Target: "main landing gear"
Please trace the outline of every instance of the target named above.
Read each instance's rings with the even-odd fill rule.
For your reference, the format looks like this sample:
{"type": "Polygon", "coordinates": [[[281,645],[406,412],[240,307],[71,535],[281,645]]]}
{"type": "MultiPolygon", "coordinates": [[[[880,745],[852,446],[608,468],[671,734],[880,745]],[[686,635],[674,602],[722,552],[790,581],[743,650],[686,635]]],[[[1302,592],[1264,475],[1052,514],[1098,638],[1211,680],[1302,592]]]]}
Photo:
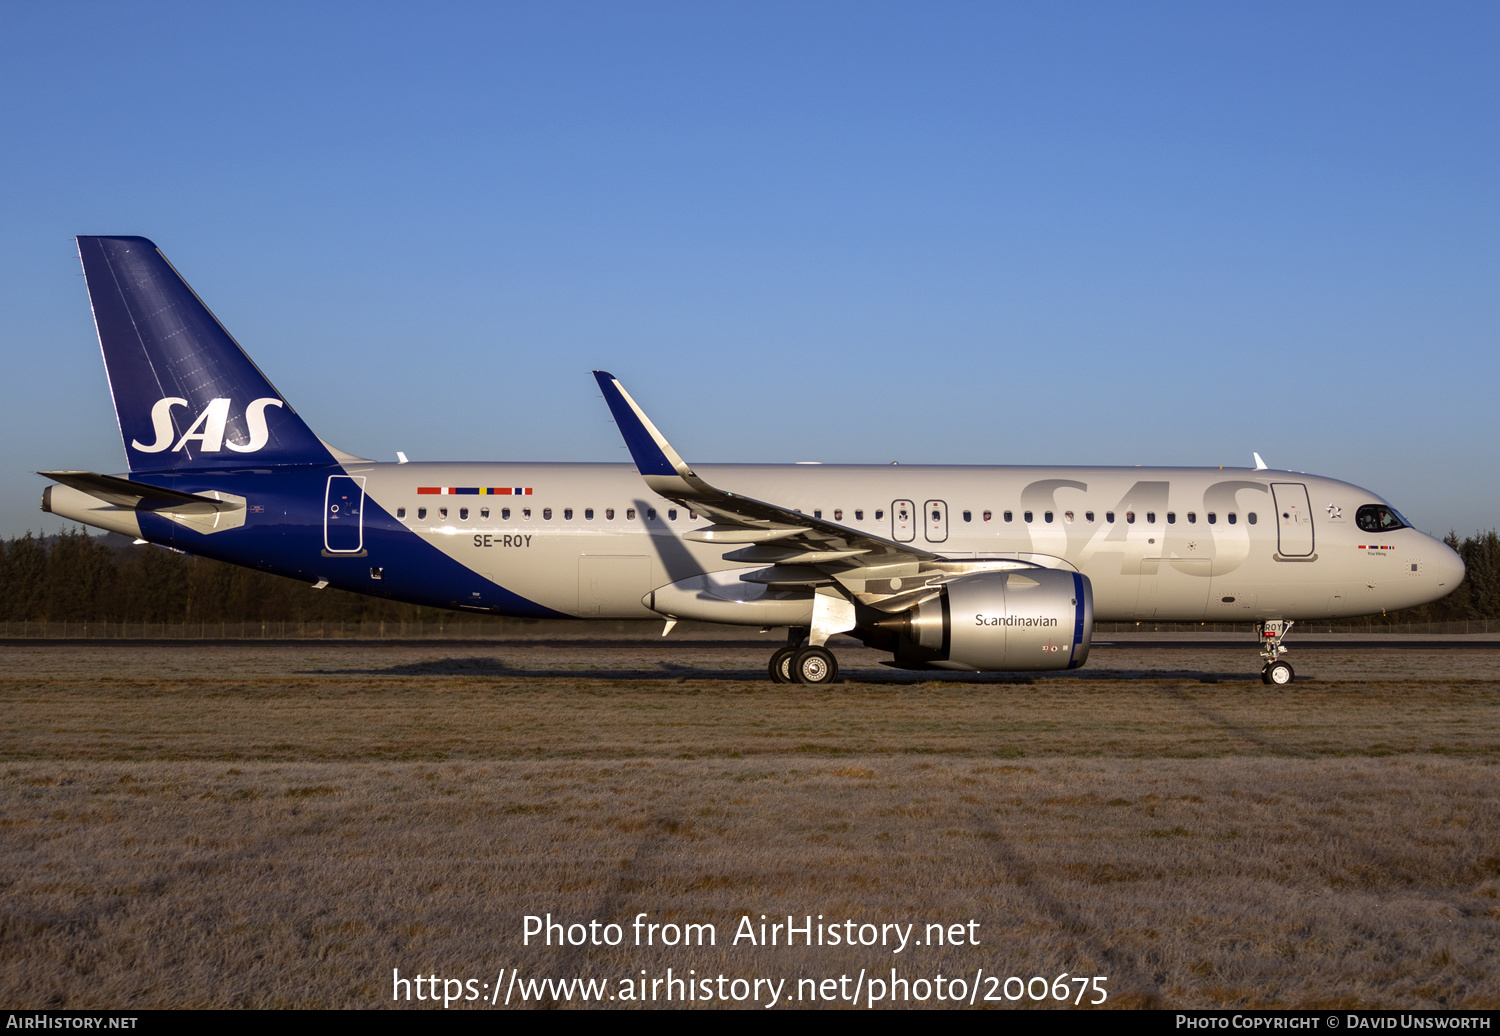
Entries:
{"type": "Polygon", "coordinates": [[[768,667],[770,677],[774,683],[796,683],[812,685],[825,685],[833,682],[839,673],[836,657],[824,646],[803,646],[808,630],[794,627],[788,630],[788,645],[775,652],[771,657],[768,667]]]}
{"type": "Polygon", "coordinates": [[[1281,657],[1288,650],[1281,642],[1294,624],[1292,620],[1266,620],[1256,624],[1257,632],[1261,640],[1261,655],[1265,661],[1261,673],[1262,683],[1274,686],[1284,686],[1293,683],[1295,674],[1292,666],[1281,657]]]}

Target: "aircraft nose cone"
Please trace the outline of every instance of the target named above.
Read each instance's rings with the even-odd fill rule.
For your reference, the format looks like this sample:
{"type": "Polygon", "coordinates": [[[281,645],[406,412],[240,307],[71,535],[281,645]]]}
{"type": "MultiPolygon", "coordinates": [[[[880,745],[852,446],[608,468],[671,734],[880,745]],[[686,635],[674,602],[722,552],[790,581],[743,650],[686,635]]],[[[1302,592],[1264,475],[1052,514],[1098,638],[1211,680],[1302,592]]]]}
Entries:
{"type": "Polygon", "coordinates": [[[1466,567],[1460,555],[1445,543],[1439,543],[1439,549],[1433,563],[1433,568],[1438,586],[1445,593],[1455,590],[1463,580],[1466,572],[1466,567]]]}

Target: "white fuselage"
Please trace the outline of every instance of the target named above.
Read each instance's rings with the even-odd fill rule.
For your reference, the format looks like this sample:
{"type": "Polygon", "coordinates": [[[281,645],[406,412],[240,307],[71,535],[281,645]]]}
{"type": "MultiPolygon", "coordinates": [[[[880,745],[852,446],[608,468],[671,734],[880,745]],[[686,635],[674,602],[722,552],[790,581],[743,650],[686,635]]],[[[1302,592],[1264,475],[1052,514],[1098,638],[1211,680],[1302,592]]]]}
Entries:
{"type": "MultiPolygon", "coordinates": [[[[1444,543],[1411,528],[1369,533],[1355,525],[1356,508],[1385,501],[1358,486],[1322,477],[1261,469],[792,465],[704,465],[695,470],[713,485],[951,558],[1012,558],[1080,571],[1091,580],[1098,620],[1243,621],[1348,617],[1413,606],[1446,595],[1462,580],[1463,564],[1444,543]]],[[[584,617],[650,617],[641,597],[659,587],[701,574],[757,566],[724,561],[725,546],[688,541],[681,534],[709,523],[648,490],[632,466],[605,464],[345,464],[347,473],[363,479],[368,497],[430,544],[489,581],[557,612],[584,617]],[[511,496],[418,491],[511,488],[511,496]]]]}

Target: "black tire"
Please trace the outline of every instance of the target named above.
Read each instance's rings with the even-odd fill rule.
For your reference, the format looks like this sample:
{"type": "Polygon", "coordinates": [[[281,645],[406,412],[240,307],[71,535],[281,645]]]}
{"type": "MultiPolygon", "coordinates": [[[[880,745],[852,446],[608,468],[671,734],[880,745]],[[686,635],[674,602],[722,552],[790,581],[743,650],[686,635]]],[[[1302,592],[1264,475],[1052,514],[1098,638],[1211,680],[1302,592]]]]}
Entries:
{"type": "Polygon", "coordinates": [[[768,670],[771,680],[775,683],[782,684],[794,682],[791,672],[791,661],[797,649],[790,647],[784,647],[773,653],[768,665],[768,670]]]}
{"type": "Polygon", "coordinates": [[[791,663],[791,675],[795,681],[802,684],[818,686],[832,683],[837,678],[838,668],[836,659],[830,651],[821,647],[807,647],[796,653],[791,663]]]}
{"type": "Polygon", "coordinates": [[[1267,685],[1274,686],[1284,686],[1289,685],[1293,682],[1295,675],[1293,668],[1290,664],[1284,661],[1275,661],[1267,665],[1263,671],[1262,678],[1267,685]]]}

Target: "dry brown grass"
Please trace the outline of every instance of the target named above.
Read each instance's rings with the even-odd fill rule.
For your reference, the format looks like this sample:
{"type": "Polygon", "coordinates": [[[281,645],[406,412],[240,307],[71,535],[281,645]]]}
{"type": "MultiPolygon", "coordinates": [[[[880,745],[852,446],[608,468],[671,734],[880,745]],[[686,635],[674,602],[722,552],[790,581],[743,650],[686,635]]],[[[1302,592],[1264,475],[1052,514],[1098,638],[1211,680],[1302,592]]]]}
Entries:
{"type": "Polygon", "coordinates": [[[493,659],[422,648],[315,645],[282,648],[8,648],[1,686],[0,999],[8,1006],[378,1006],[389,1001],[391,969],[491,981],[501,966],[536,976],[661,974],[665,969],[790,978],[899,967],[905,974],[1110,975],[1111,1004],[1453,1006],[1500,1005],[1499,682],[1485,653],[1372,653],[1363,679],[1359,652],[1298,661],[1316,679],[1278,692],[1200,663],[1184,652],[1119,653],[1120,666],[1031,682],[891,681],[803,691],[751,680],[761,648],[519,647],[493,659]],[[909,922],[980,922],[981,947],[881,950],[729,948],[726,939],[743,913],[909,922]],[[721,944],[713,950],[523,948],[521,915],[626,921],[642,910],[657,920],[716,922],[721,944]],[[569,671],[588,660],[614,671],[569,671]]]}

